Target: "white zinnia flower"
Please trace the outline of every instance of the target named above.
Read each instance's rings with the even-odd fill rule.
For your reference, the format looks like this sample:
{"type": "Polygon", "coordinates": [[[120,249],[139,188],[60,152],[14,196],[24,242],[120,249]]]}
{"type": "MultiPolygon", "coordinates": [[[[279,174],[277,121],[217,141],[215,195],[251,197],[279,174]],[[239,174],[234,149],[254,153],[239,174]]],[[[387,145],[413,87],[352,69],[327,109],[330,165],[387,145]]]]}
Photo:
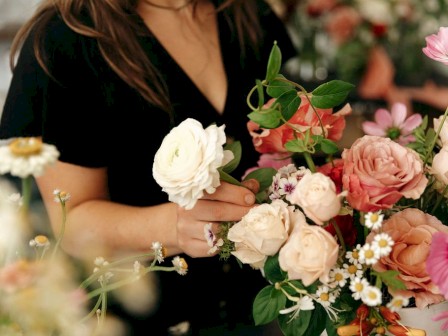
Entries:
{"type": "Polygon", "coordinates": [[[349,287],[352,292],[352,297],[356,300],[362,299],[361,298],[362,294],[365,289],[370,286],[369,282],[364,278],[355,277],[351,282],[349,287]]]}
{"type": "Polygon", "coordinates": [[[407,306],[409,303],[409,299],[400,295],[395,295],[389,303],[387,303],[387,306],[391,311],[396,312],[402,308],[407,306]]]}
{"type": "Polygon", "coordinates": [[[360,256],[359,261],[364,264],[368,265],[372,265],[376,263],[380,258],[380,253],[379,249],[374,246],[370,244],[367,243],[361,248],[360,252],[360,256]]]}
{"type": "Polygon", "coordinates": [[[15,139],[7,145],[0,147],[0,174],[4,174],[9,173],[14,176],[25,178],[32,175],[36,177],[42,175],[45,169],[50,165],[56,162],[59,156],[59,152],[55,146],[43,143],[39,138],[30,137],[32,138],[17,138],[15,139]]]}
{"type": "Polygon", "coordinates": [[[215,192],[216,188],[220,185],[220,181],[218,168],[222,167],[233,159],[233,152],[222,149],[227,139],[224,130],[225,126],[211,125],[204,130],[201,123],[194,119],[188,118],[170,131],[165,137],[154,158],[152,173],[156,181],[169,196],[169,200],[176,203],[187,210],[193,208],[199,198],[204,195],[204,191],[211,194],[215,192]]]}
{"type": "Polygon", "coordinates": [[[382,294],[380,289],[374,286],[369,285],[364,288],[361,294],[361,299],[366,305],[370,306],[374,306],[381,305],[382,301],[382,294]]]}
{"type": "Polygon", "coordinates": [[[365,226],[373,231],[378,230],[381,228],[384,217],[384,214],[381,214],[381,210],[377,212],[368,212],[365,216],[365,226]]]}
{"type": "Polygon", "coordinates": [[[372,248],[379,251],[380,256],[387,256],[392,251],[392,247],[394,244],[394,242],[390,236],[386,233],[381,233],[374,236],[374,240],[372,242],[372,248]]]}

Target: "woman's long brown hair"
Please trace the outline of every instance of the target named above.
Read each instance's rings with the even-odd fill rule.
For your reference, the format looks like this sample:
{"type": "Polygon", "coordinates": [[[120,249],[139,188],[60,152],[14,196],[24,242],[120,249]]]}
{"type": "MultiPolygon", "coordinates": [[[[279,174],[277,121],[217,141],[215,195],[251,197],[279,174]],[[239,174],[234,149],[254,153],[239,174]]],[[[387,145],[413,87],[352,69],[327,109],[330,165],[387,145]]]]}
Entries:
{"type": "MultiPolygon", "coordinates": [[[[79,34],[97,39],[102,56],[119,77],[136,90],[149,102],[170,113],[171,109],[165,85],[160,75],[145,53],[138,41],[138,37],[144,33],[135,19],[137,0],[42,0],[32,17],[18,31],[12,43],[10,61],[11,69],[14,69],[16,56],[24,42],[32,30],[35,35],[34,48],[38,62],[50,77],[51,75],[46,64],[43,42],[46,24],[55,14],[59,14],[68,26],[79,34]],[[93,25],[88,25],[80,19],[86,11],[90,15],[93,25]]],[[[227,18],[234,21],[238,37],[243,50],[247,47],[256,48],[260,35],[261,28],[256,15],[257,11],[255,0],[222,0],[216,10],[223,11],[227,18]]]]}

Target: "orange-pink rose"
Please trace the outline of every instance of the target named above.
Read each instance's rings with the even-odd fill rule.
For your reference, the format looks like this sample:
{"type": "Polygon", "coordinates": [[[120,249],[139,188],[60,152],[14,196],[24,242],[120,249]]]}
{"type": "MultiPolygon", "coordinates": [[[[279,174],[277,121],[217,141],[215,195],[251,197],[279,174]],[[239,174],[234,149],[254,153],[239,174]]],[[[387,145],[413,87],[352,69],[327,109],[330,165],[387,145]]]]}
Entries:
{"type": "MultiPolygon", "coordinates": [[[[322,135],[330,140],[337,141],[341,139],[345,128],[345,116],[351,113],[351,107],[347,104],[340,111],[333,113],[333,109],[318,109],[314,110],[307,99],[303,98],[301,104],[296,112],[287,122],[299,131],[294,130],[288,125],[284,124],[277,128],[273,129],[261,129],[259,125],[252,121],[248,122],[247,127],[252,137],[254,146],[257,151],[261,153],[285,153],[288,151],[284,148],[285,143],[296,138],[303,138],[302,134],[308,130],[315,135],[322,135]],[[322,122],[323,130],[321,126],[320,121],[322,122]],[[316,111],[319,116],[316,115],[316,111]]],[[[272,98],[266,105],[268,108],[274,101],[272,98]]]]}
{"type": "Polygon", "coordinates": [[[354,142],[350,149],[344,149],[342,156],[344,163],[343,176],[342,180],[344,189],[348,191],[347,200],[353,208],[365,212],[374,211],[390,208],[403,197],[417,199],[421,196],[428,182],[424,172],[423,162],[416,152],[395,142],[389,138],[365,135],[354,142]]]}
{"type": "MultiPolygon", "coordinates": [[[[391,253],[387,257],[383,257],[374,265],[374,269],[380,272],[388,270],[396,270],[400,272],[399,278],[403,281],[406,286],[407,290],[403,291],[395,291],[394,294],[400,294],[407,297],[415,297],[417,308],[423,308],[430,304],[441,302],[444,298],[437,287],[432,281],[426,270],[426,263],[430,250],[433,234],[437,232],[443,232],[448,233],[448,227],[444,226],[436,217],[425,213],[418,209],[412,208],[408,208],[391,216],[391,217],[383,222],[382,231],[390,235],[394,242],[391,253]]],[[[371,233],[367,238],[367,242],[371,241],[376,233],[371,233]]]]}

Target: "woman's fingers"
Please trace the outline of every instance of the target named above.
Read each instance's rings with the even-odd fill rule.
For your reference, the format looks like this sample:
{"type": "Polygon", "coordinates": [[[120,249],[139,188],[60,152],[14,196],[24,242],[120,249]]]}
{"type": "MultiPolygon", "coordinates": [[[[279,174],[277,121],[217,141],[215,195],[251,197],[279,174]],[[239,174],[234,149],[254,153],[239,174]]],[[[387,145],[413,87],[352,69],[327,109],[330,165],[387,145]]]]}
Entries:
{"type": "Polygon", "coordinates": [[[252,206],[255,202],[255,197],[254,193],[248,188],[258,189],[258,182],[252,180],[248,180],[243,183],[248,187],[243,187],[235,185],[225,182],[221,182],[221,185],[217,188],[215,192],[211,194],[205,194],[204,199],[219,201],[236,204],[244,206],[252,206]]]}

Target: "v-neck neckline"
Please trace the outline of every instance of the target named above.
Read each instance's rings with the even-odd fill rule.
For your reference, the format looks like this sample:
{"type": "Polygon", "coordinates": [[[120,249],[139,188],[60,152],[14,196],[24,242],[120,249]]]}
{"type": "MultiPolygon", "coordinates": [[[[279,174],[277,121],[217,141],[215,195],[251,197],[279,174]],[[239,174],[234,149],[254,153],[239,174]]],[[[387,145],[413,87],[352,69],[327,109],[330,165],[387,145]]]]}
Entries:
{"type": "Polygon", "coordinates": [[[195,88],[195,90],[203,99],[215,113],[217,116],[222,117],[226,112],[229,102],[230,80],[228,76],[229,72],[228,65],[227,52],[223,48],[223,32],[226,24],[222,14],[218,11],[217,16],[218,42],[219,42],[222,61],[227,82],[227,90],[224,104],[222,112],[218,111],[208,98],[199,88],[192,79],[172,56],[153,32],[146,24],[141,16],[137,15],[139,23],[148,34],[146,37],[150,38],[152,43],[156,45],[158,49],[164,53],[164,55],[158,55],[158,58],[164,59],[172,65],[176,67],[178,73],[181,74],[188,83],[195,88]]]}

